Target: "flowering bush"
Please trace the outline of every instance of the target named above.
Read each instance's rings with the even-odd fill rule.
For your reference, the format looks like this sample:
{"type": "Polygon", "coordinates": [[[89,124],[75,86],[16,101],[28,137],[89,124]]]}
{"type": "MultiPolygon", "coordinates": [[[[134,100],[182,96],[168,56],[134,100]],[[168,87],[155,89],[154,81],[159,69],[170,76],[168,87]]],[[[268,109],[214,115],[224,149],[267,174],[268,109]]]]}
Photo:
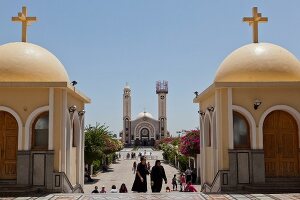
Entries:
{"type": "Polygon", "coordinates": [[[180,142],[179,149],[182,155],[190,156],[195,157],[197,153],[198,155],[200,152],[200,130],[190,130],[192,131],[188,131],[185,136],[181,137],[180,142]]]}
{"type": "Polygon", "coordinates": [[[171,145],[176,146],[178,145],[180,140],[179,137],[166,137],[168,138],[164,138],[160,140],[155,143],[155,148],[158,149],[162,149],[162,145],[165,144],[173,144],[171,145]]]}

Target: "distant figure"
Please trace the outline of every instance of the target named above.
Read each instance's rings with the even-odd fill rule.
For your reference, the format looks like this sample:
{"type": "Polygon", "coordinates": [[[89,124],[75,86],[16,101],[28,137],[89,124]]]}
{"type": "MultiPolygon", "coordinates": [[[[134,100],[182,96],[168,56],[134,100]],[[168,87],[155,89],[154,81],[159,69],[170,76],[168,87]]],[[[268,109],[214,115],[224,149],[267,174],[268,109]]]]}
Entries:
{"type": "Polygon", "coordinates": [[[185,188],[184,192],[197,192],[196,188],[192,185],[192,184],[190,180],[187,184],[186,188],[185,188]]]}
{"type": "Polygon", "coordinates": [[[171,192],[171,191],[169,186],[166,187],[166,192],[171,192]]]}
{"type": "Polygon", "coordinates": [[[186,182],[185,174],[183,173],[182,172],[180,179],[180,186],[181,186],[180,190],[181,192],[185,190],[186,182]]]}
{"type": "Polygon", "coordinates": [[[175,188],[176,186],[176,192],[177,190],[177,185],[176,174],[174,174],[174,176],[172,180],[173,190],[174,192],[175,188]]]}
{"type": "Polygon", "coordinates": [[[117,190],[115,185],[112,185],[112,189],[111,189],[110,193],[118,193],[118,190],[117,190]]]}
{"type": "Polygon", "coordinates": [[[146,150],[144,150],[144,157],[146,154],[146,150]]]}
{"type": "Polygon", "coordinates": [[[99,193],[98,188],[96,185],[95,188],[92,192],[93,193],[99,193]]]}
{"type": "Polygon", "coordinates": [[[101,190],[100,193],[106,193],[105,186],[103,185],[101,190]]]}
{"type": "Polygon", "coordinates": [[[133,168],[132,168],[134,175],[136,172],[136,170],[137,166],[136,161],[134,161],[133,166],[133,168]]]}
{"type": "Polygon", "coordinates": [[[191,180],[191,176],[192,172],[190,168],[189,166],[185,172],[186,176],[186,182],[192,181],[191,180]]]}
{"type": "Polygon", "coordinates": [[[85,174],[84,172],[85,178],[89,179],[86,181],[90,182],[93,182],[93,180],[90,175],[90,173],[89,173],[87,168],[85,168],[85,174]]]}
{"type": "Polygon", "coordinates": [[[131,158],[130,157],[130,153],[128,151],[127,155],[127,159],[131,158]]]}
{"type": "Polygon", "coordinates": [[[147,169],[146,162],[146,158],[142,156],[140,160],[142,161],[137,165],[137,169],[135,179],[131,190],[137,192],[147,192],[147,182],[146,175],[150,174],[149,173],[149,171],[147,169]]]}
{"type": "Polygon", "coordinates": [[[161,191],[163,179],[164,179],[165,183],[166,184],[167,184],[167,180],[163,166],[161,166],[160,160],[156,160],[155,164],[156,165],[152,167],[151,174],[151,186],[152,192],[159,192],[161,191]]]}
{"type": "Polygon", "coordinates": [[[150,172],[151,167],[150,162],[148,162],[147,164],[147,168],[150,172]]]}
{"type": "Polygon", "coordinates": [[[194,185],[196,182],[197,176],[197,172],[196,168],[193,168],[191,175],[191,180],[194,185]]]}
{"type": "Polygon", "coordinates": [[[119,191],[119,193],[128,193],[126,185],[123,183],[120,188],[119,191]]]}

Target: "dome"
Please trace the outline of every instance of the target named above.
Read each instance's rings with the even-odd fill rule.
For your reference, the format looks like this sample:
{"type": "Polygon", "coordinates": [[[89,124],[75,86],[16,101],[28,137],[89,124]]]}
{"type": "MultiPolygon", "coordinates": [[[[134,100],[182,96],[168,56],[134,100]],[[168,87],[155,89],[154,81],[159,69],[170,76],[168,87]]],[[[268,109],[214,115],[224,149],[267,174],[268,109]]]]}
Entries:
{"type": "Polygon", "coordinates": [[[0,46],[0,82],[70,82],[66,71],[64,67],[60,61],[51,53],[47,50],[37,45],[29,43],[19,42],[10,43],[0,46]]]}
{"type": "Polygon", "coordinates": [[[140,112],[137,117],[137,119],[145,117],[150,118],[154,119],[153,118],[153,117],[151,113],[147,112],[140,112]]]}
{"type": "Polygon", "coordinates": [[[272,44],[268,43],[253,43],[244,46],[234,51],[228,56],[225,59],[221,64],[218,69],[215,77],[215,82],[277,82],[296,81],[300,81],[300,63],[296,57],[291,53],[287,50],[277,45],[272,44]]]}

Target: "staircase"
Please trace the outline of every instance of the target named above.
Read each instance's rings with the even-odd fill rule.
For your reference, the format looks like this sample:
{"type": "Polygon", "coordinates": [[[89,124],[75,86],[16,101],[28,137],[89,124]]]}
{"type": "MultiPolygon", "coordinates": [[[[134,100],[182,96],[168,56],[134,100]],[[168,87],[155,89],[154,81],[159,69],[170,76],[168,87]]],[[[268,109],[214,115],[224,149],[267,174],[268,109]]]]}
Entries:
{"type": "Polygon", "coordinates": [[[20,196],[27,197],[39,197],[43,195],[47,194],[47,193],[39,188],[26,185],[7,184],[3,184],[3,182],[1,182],[0,185],[0,197],[16,197],[20,196]]]}
{"type": "Polygon", "coordinates": [[[248,185],[242,186],[242,188],[241,189],[246,191],[258,193],[283,193],[300,192],[300,178],[266,178],[266,182],[264,183],[257,183],[254,185],[248,185]]]}

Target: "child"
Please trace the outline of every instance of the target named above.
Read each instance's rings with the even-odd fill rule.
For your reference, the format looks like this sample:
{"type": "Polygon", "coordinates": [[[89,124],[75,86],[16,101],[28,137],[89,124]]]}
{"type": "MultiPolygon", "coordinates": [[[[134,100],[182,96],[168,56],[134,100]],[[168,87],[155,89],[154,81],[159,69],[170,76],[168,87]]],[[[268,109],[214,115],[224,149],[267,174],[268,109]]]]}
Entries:
{"type": "Polygon", "coordinates": [[[184,191],[187,192],[197,192],[196,188],[192,185],[191,181],[190,180],[187,184],[187,185],[184,191]]]}
{"type": "Polygon", "coordinates": [[[168,185],[166,188],[166,192],[171,192],[170,188],[169,187],[168,185]]]}
{"type": "Polygon", "coordinates": [[[103,185],[101,190],[100,193],[106,193],[105,188],[105,186],[103,185]]]}
{"type": "Polygon", "coordinates": [[[176,186],[176,192],[177,190],[177,185],[176,174],[174,174],[174,176],[172,180],[173,190],[174,192],[175,188],[176,186]]]}
{"type": "Polygon", "coordinates": [[[99,193],[98,188],[96,185],[95,188],[92,192],[93,193],[99,193]]]}
{"type": "Polygon", "coordinates": [[[185,175],[186,174],[182,173],[180,179],[180,184],[181,188],[180,190],[182,193],[185,189],[186,183],[185,175]]]}
{"type": "Polygon", "coordinates": [[[112,188],[110,192],[113,193],[118,193],[118,190],[117,190],[115,185],[112,185],[112,188]]]}

